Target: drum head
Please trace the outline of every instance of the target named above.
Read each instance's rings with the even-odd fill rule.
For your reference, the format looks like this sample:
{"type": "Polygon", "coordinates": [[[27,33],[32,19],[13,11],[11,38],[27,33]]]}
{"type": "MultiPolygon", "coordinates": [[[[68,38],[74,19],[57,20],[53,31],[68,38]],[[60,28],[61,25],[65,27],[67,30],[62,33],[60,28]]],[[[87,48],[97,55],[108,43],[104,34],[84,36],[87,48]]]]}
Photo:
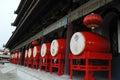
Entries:
{"type": "Polygon", "coordinates": [[[57,40],[53,40],[51,44],[50,51],[52,56],[56,56],[58,52],[59,45],[57,40]]]}
{"type": "Polygon", "coordinates": [[[85,47],[85,39],[84,35],[80,32],[75,32],[77,33],[74,33],[70,41],[70,49],[73,55],[77,55],[81,54],[85,47]]]}
{"type": "Polygon", "coordinates": [[[44,57],[45,56],[47,51],[47,47],[45,43],[43,45],[42,43],[41,50],[41,56],[44,57]]]}
{"type": "Polygon", "coordinates": [[[34,46],[33,53],[33,57],[36,57],[37,53],[37,48],[38,47],[34,46]]]}
{"type": "Polygon", "coordinates": [[[32,53],[32,51],[31,47],[28,51],[28,57],[31,57],[32,53]]]}

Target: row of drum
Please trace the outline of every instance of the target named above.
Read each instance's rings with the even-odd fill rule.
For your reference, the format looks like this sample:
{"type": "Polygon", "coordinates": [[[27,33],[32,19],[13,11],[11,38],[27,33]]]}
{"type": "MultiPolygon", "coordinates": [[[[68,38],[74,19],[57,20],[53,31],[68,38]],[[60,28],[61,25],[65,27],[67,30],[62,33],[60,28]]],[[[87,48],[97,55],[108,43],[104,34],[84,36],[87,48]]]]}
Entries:
{"type": "MultiPolygon", "coordinates": [[[[110,44],[109,41],[100,35],[90,32],[76,32],[72,37],[70,41],[70,49],[73,55],[79,55],[85,50],[91,51],[102,52],[109,52],[110,48],[110,44]]],[[[50,52],[52,56],[56,56],[59,53],[65,53],[66,49],[66,39],[56,39],[51,42],[53,43],[43,43],[42,46],[40,46],[36,44],[35,45],[33,49],[31,48],[28,49],[30,50],[26,50],[25,53],[25,58],[27,57],[31,57],[32,55],[33,52],[33,57],[35,57],[38,51],[39,53],[43,58],[46,54],[46,53],[50,51],[50,52]]],[[[19,57],[18,58],[20,57],[20,53],[15,53],[17,52],[16,50],[14,54],[11,55],[11,58],[15,58],[19,57]]]]}
{"type": "MultiPolygon", "coordinates": [[[[58,75],[60,75],[64,74],[64,63],[65,59],[66,43],[66,39],[56,39],[58,40],[53,40],[53,42],[51,43],[45,43],[41,45],[43,46],[37,45],[35,44],[33,48],[29,48],[28,50],[25,50],[24,65],[25,66],[36,69],[40,68],[40,70],[45,69],[46,72],[51,72],[52,74],[53,68],[58,68],[58,75]]],[[[17,64],[21,64],[20,63],[22,59],[21,59],[23,54],[19,51],[15,51],[15,53],[11,55],[11,63],[17,64]]]]}
{"type": "MultiPolygon", "coordinates": [[[[29,50],[25,50],[24,65],[25,66],[27,66],[31,68],[36,68],[37,70],[40,66],[40,70],[45,69],[45,71],[50,71],[50,73],[52,73],[54,68],[57,68],[58,75],[60,75],[64,74],[65,61],[66,49],[69,48],[69,47],[66,47],[66,39],[56,39],[54,40],[50,43],[43,43],[41,46],[35,43],[34,42],[34,47],[32,48],[27,49],[29,50]]],[[[102,53],[108,53],[110,49],[110,44],[108,40],[101,36],[92,32],[76,32],[76,34],[75,32],[71,38],[70,43],[70,48],[71,52],[69,53],[73,55],[71,56],[78,56],[82,55],[85,51],[97,52],[102,53]]],[[[11,59],[10,59],[12,63],[18,64],[20,63],[22,59],[20,58],[24,55],[19,51],[15,51],[15,53],[13,54],[11,54],[11,59]]],[[[71,58],[70,56],[69,58],[71,58]]]]}
{"type": "MultiPolygon", "coordinates": [[[[49,52],[51,56],[55,56],[59,53],[65,53],[66,47],[66,40],[64,39],[59,39],[57,40],[53,40],[53,42],[51,43],[45,43],[41,45],[43,46],[37,45],[36,45],[32,48],[27,49],[29,50],[25,50],[25,58],[29,58],[33,57],[34,58],[39,55],[39,56],[44,57],[47,55],[49,55],[49,52]]],[[[20,51],[16,51],[12,54],[11,55],[11,59],[14,58],[20,58],[21,56],[21,52],[20,51]]]]}

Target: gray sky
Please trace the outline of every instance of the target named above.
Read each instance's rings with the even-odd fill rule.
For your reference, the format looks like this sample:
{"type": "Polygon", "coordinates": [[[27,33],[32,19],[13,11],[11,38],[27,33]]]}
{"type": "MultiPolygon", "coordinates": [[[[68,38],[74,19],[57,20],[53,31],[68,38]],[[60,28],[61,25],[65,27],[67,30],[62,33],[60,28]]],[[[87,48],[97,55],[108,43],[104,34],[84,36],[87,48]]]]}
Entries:
{"type": "Polygon", "coordinates": [[[15,29],[15,27],[11,26],[11,23],[14,22],[15,19],[17,15],[14,14],[14,12],[17,8],[20,2],[20,0],[0,0],[0,50],[2,48],[3,44],[6,44],[12,34],[12,31],[16,30],[15,29]]]}

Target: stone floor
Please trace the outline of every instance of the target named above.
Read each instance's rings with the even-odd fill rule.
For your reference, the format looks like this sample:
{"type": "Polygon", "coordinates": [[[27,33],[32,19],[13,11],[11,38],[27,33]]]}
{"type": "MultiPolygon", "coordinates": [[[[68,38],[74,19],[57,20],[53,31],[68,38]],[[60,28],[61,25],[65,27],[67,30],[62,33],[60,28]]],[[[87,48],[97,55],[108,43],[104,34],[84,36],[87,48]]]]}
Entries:
{"type": "MultiPolygon", "coordinates": [[[[66,75],[58,76],[57,73],[53,72],[51,75],[49,72],[45,72],[44,70],[42,71],[33,69],[26,67],[13,64],[7,63],[9,64],[1,65],[0,66],[0,80],[70,80],[69,75],[66,75]]],[[[73,80],[83,80],[83,76],[82,78],[81,76],[78,72],[79,75],[77,76],[73,76],[73,80]]],[[[96,80],[108,80],[106,79],[96,78],[98,79],[96,80]]]]}
{"type": "Polygon", "coordinates": [[[4,65],[0,65],[0,80],[21,80],[23,79],[16,74],[16,70],[13,70],[9,72],[5,73],[4,74],[1,70],[7,66],[4,65]]]}

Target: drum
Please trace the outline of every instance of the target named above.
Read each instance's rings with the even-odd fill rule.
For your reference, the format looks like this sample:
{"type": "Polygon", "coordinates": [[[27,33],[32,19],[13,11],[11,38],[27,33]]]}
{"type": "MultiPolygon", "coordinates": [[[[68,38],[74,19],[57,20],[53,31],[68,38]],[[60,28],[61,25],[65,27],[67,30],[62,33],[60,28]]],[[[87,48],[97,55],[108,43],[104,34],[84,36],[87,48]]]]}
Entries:
{"type": "Polygon", "coordinates": [[[65,53],[66,49],[66,39],[56,39],[54,40],[53,40],[51,44],[50,51],[52,56],[56,56],[56,55],[61,53],[65,53]]]}
{"type": "Polygon", "coordinates": [[[82,53],[83,51],[87,51],[102,52],[109,52],[110,48],[110,44],[109,40],[108,40],[102,36],[98,34],[91,32],[78,32],[74,33],[70,41],[70,49],[73,55],[78,55],[82,53]]]}

